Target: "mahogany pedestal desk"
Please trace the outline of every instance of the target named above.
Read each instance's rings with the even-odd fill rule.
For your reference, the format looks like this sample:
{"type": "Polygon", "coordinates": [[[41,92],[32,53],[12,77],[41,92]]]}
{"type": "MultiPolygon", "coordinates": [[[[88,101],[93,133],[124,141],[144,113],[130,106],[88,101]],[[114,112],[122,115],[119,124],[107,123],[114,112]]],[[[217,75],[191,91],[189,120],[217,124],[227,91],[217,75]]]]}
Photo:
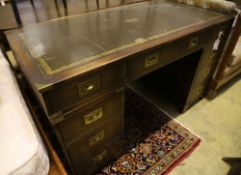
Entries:
{"type": "Polygon", "coordinates": [[[20,69],[30,85],[45,112],[46,116],[50,122],[71,168],[73,173],[86,175],[91,174],[109,160],[119,155],[121,148],[121,140],[123,136],[123,123],[124,119],[123,112],[125,107],[123,102],[125,97],[124,93],[126,84],[142,77],[149,76],[154,73],[153,78],[157,84],[151,84],[150,86],[156,87],[175,95],[179,106],[184,111],[205,95],[205,90],[216,65],[216,53],[212,53],[212,47],[220,32],[224,33],[219,46],[219,50],[222,48],[234,17],[194,7],[161,0],[156,1],[145,2],[103,10],[71,17],[67,17],[22,28],[8,33],[7,37],[18,62],[20,69]]]}

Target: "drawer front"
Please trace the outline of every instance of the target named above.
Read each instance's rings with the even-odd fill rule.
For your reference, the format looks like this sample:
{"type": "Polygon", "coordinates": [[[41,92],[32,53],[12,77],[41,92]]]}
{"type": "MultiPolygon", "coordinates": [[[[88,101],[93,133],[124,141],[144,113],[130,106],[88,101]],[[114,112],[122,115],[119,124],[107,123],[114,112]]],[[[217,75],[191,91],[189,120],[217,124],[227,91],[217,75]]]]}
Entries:
{"type": "Polygon", "coordinates": [[[122,151],[122,142],[120,138],[117,138],[112,141],[99,146],[98,148],[92,151],[82,155],[79,160],[74,163],[74,166],[78,175],[88,175],[93,174],[101,168],[106,165],[108,161],[112,160],[118,157],[122,151]]]}
{"type": "Polygon", "coordinates": [[[59,124],[59,128],[65,142],[67,143],[84,133],[84,132],[93,128],[100,123],[102,123],[104,120],[114,116],[123,111],[124,96],[123,92],[120,93],[113,96],[110,96],[100,99],[97,103],[88,105],[89,109],[78,109],[77,111],[73,112],[66,117],[69,118],[59,124]]]}
{"type": "Polygon", "coordinates": [[[111,118],[112,119],[107,120],[94,128],[93,130],[90,130],[86,133],[79,139],[72,143],[66,146],[67,149],[72,160],[76,160],[80,158],[82,154],[95,148],[99,145],[103,143],[107,142],[114,138],[119,137],[122,135],[122,115],[116,115],[111,118]]]}
{"type": "Polygon", "coordinates": [[[122,63],[117,65],[111,67],[113,68],[106,69],[89,74],[70,83],[57,86],[52,89],[45,94],[46,97],[47,95],[48,102],[47,109],[49,113],[49,114],[53,114],[69,106],[70,105],[85,99],[88,97],[95,95],[98,93],[106,91],[110,89],[123,83],[124,77],[124,72],[122,63]]]}
{"type": "Polygon", "coordinates": [[[204,47],[208,44],[209,44],[210,37],[213,33],[209,31],[206,31],[186,38],[183,40],[179,40],[172,43],[167,44],[158,49],[151,51],[152,52],[142,54],[129,59],[127,62],[127,70],[128,78],[129,76],[131,81],[132,80],[136,79],[153,71],[158,69],[179,59],[180,58],[185,56],[195,51],[204,47]]]}

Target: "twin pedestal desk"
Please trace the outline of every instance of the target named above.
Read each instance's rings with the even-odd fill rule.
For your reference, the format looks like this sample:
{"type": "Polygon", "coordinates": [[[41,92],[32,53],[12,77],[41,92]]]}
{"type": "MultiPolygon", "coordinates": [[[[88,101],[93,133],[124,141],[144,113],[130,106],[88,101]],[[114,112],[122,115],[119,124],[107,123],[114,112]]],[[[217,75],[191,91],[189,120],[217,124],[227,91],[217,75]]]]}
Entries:
{"type": "MultiPolygon", "coordinates": [[[[143,86],[149,86],[166,95],[176,106],[181,111],[185,111],[206,93],[209,81],[213,75],[217,60],[220,55],[218,51],[223,49],[233,18],[227,15],[194,7],[167,1],[157,0],[112,8],[75,16],[62,18],[34,25],[7,33],[8,40],[15,55],[21,71],[27,80],[45,112],[47,118],[51,124],[73,173],[86,175],[94,172],[109,160],[119,155],[121,151],[121,140],[123,136],[124,114],[125,107],[124,102],[126,85],[143,79],[143,86]],[[213,46],[216,39],[220,40],[217,52],[213,53],[213,46]]],[[[165,98],[159,95],[160,99],[165,98]]]]}

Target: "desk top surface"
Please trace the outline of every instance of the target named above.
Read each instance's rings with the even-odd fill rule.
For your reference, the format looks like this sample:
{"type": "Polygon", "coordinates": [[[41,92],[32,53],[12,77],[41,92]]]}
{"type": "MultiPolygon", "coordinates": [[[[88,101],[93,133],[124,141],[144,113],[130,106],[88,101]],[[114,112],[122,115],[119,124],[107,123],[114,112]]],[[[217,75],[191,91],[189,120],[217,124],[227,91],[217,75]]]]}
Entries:
{"type": "Polygon", "coordinates": [[[26,58],[18,58],[24,68],[35,82],[41,85],[53,84],[89,71],[134,54],[154,46],[155,45],[160,45],[192,32],[211,26],[216,23],[230,19],[230,17],[211,11],[195,7],[163,0],[157,0],[112,8],[70,17],[63,18],[26,27],[16,31],[9,33],[8,38],[13,47],[16,43],[20,44],[17,48],[24,52],[26,58]],[[169,37],[175,35],[176,37],[169,37]]]}

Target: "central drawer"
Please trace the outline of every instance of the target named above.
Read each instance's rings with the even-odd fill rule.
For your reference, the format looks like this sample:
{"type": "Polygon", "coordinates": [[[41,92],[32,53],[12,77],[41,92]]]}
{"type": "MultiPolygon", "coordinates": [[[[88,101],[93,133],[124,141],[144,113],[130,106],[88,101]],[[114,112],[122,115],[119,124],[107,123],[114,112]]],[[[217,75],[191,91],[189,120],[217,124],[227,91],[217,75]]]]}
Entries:
{"type": "Polygon", "coordinates": [[[67,119],[63,122],[59,122],[59,129],[63,138],[64,142],[68,143],[81,135],[85,132],[97,126],[98,124],[103,122],[104,120],[114,116],[115,115],[122,113],[124,106],[124,96],[123,92],[120,92],[120,93],[102,98],[95,103],[91,105],[86,109],[81,108],[73,112],[66,116],[67,119]]]}
{"type": "Polygon", "coordinates": [[[111,139],[117,138],[118,137],[122,137],[123,116],[123,115],[124,114],[114,115],[111,119],[104,120],[106,121],[102,123],[91,130],[90,130],[79,139],[72,143],[66,146],[68,152],[72,160],[72,161],[80,159],[82,155],[83,154],[95,148],[100,144],[111,141],[111,139]]]}
{"type": "Polygon", "coordinates": [[[150,51],[146,53],[143,53],[131,58],[127,61],[127,74],[130,81],[134,80],[149,73],[154,71],[171,63],[179,59],[200,49],[204,48],[209,44],[209,40],[213,33],[213,30],[209,31],[204,31],[197,34],[193,34],[190,36],[182,40],[182,39],[176,40],[178,41],[171,42],[155,50],[150,51]]]}

